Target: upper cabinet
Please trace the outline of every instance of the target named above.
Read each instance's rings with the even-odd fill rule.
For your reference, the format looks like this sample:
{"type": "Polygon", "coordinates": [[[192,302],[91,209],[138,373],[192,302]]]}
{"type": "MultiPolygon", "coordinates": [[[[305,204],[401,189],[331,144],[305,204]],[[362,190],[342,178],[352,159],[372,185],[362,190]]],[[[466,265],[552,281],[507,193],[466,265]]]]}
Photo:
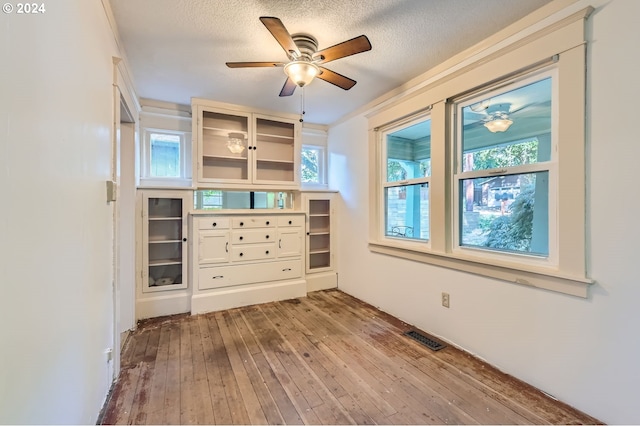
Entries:
{"type": "Polygon", "coordinates": [[[194,133],[196,137],[197,152],[194,159],[196,186],[200,188],[245,188],[257,185],[278,189],[298,189],[300,185],[300,154],[301,126],[299,121],[294,115],[269,115],[246,110],[240,107],[232,108],[223,108],[228,104],[221,104],[210,101],[194,99],[192,104],[194,133]]]}

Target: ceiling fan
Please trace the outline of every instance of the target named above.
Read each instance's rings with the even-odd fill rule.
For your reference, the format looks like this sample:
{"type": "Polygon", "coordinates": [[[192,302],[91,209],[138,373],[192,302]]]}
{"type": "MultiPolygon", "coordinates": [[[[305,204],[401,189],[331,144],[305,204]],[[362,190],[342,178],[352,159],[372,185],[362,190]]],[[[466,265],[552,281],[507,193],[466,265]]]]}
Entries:
{"type": "Polygon", "coordinates": [[[275,17],[260,17],[260,21],[264,24],[287,54],[290,62],[226,62],[227,66],[231,68],[264,67],[284,67],[284,71],[287,75],[287,79],[278,96],[291,96],[297,86],[303,87],[311,82],[316,77],[335,85],[345,90],[349,90],[355,85],[356,81],[326,68],[321,65],[338,59],[371,50],[371,45],[367,37],[363,35],[354,38],[319,51],[317,40],[309,34],[298,34],[290,35],[280,19],[275,17]]]}

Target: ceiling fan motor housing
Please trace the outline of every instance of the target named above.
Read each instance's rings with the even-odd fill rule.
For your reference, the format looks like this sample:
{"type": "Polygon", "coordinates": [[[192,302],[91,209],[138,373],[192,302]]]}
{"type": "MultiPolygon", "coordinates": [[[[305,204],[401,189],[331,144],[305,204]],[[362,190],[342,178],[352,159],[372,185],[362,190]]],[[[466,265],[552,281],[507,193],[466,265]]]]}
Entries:
{"type": "Polygon", "coordinates": [[[312,35],[300,33],[292,35],[292,39],[298,48],[300,52],[300,57],[295,57],[295,54],[290,51],[288,55],[291,60],[306,60],[310,62],[313,60],[312,55],[317,51],[318,47],[318,42],[312,35]]]}

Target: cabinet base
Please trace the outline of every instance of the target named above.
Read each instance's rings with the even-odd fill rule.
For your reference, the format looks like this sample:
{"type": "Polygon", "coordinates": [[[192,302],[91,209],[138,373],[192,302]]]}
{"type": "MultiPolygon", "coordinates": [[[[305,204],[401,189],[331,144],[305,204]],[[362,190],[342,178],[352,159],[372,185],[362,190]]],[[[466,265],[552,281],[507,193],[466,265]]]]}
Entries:
{"type": "Polygon", "coordinates": [[[305,280],[290,281],[271,283],[264,283],[212,290],[207,292],[193,295],[191,299],[191,311],[192,315],[250,305],[290,299],[301,297],[305,297],[307,293],[307,284],[305,280]]]}
{"type": "Polygon", "coordinates": [[[190,304],[191,298],[190,294],[184,294],[170,295],[165,295],[136,300],[136,320],[183,313],[186,313],[190,311],[190,304]]]}
{"type": "Polygon", "coordinates": [[[307,291],[310,292],[328,289],[337,288],[338,284],[336,272],[326,272],[324,273],[319,273],[307,274],[306,278],[307,284],[307,291]]]}

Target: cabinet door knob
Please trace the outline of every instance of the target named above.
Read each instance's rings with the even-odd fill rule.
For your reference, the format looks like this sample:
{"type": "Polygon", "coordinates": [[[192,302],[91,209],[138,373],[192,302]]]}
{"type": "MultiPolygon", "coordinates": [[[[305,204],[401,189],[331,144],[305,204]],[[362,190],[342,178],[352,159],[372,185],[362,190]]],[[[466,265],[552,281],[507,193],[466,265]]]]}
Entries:
{"type": "Polygon", "coordinates": [[[306,235],[310,235],[310,232],[307,232],[306,235]]]}
{"type": "Polygon", "coordinates": [[[187,240],[186,236],[184,239],[183,237],[183,242],[186,242],[187,240]]]}

